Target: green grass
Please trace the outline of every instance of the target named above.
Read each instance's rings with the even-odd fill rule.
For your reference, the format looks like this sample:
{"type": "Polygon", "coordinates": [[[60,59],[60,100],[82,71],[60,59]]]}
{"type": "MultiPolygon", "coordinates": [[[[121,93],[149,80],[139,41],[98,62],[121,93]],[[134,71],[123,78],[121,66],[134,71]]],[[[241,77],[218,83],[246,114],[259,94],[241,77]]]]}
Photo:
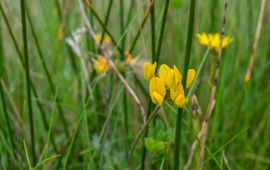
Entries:
{"type": "MultiPolygon", "coordinates": [[[[171,102],[165,102],[159,110],[145,135],[139,134],[145,127],[139,106],[112,69],[101,75],[94,71],[92,61],[100,52],[93,39],[87,32],[82,32],[78,46],[82,55],[78,56],[66,42],[66,38],[71,37],[76,30],[85,26],[77,0],[61,0],[36,1],[22,0],[26,6],[22,7],[25,11],[21,11],[20,0],[15,0],[11,3],[7,0],[1,0],[0,13],[0,123],[0,169],[26,169],[30,167],[40,169],[135,169],[145,165],[140,169],[174,169],[175,133],[178,108],[171,102]],[[153,153],[144,147],[144,135],[166,143],[166,148],[161,152],[153,153]],[[66,19],[63,29],[63,40],[59,41],[59,31],[66,11],[66,19]],[[134,148],[133,155],[129,157],[134,143],[139,135],[140,137],[134,148]],[[86,70],[90,77],[85,77],[86,70]],[[25,14],[23,21],[21,13],[25,14]]],[[[148,83],[143,79],[142,64],[146,61],[156,61],[160,64],[177,65],[184,74],[189,67],[200,71],[191,92],[196,95],[203,114],[199,117],[192,117],[190,100],[182,113],[181,140],[179,160],[180,169],[183,169],[188,160],[193,142],[198,141],[193,157],[190,169],[199,169],[200,149],[200,141],[194,121],[197,121],[200,129],[207,108],[217,55],[199,44],[194,35],[199,32],[220,32],[224,10],[225,0],[219,1],[211,0],[195,2],[194,34],[188,34],[191,41],[187,42],[190,6],[191,0],[169,0],[155,1],[154,8],[149,6],[151,1],[121,0],[104,1],[92,0],[92,10],[84,4],[93,32],[111,36],[112,42],[106,49],[112,51],[111,59],[139,98],[145,110],[153,111],[156,106],[149,104],[148,83]],[[139,60],[135,66],[119,66],[126,57],[122,54],[126,50],[130,51],[133,57],[140,56],[139,60]],[[190,58],[189,62],[184,58],[188,55],[186,48],[190,49],[190,58]],[[169,1],[168,12],[164,7],[169,1]]],[[[269,102],[270,92],[268,71],[270,71],[270,20],[270,3],[266,2],[265,14],[250,83],[244,84],[244,78],[252,49],[260,6],[260,1],[228,0],[228,9],[226,19],[225,34],[234,38],[233,43],[222,51],[221,69],[215,98],[216,102],[209,124],[206,145],[205,158],[203,163],[204,169],[270,169],[270,142],[269,138],[270,124],[270,106],[269,102]]]]}

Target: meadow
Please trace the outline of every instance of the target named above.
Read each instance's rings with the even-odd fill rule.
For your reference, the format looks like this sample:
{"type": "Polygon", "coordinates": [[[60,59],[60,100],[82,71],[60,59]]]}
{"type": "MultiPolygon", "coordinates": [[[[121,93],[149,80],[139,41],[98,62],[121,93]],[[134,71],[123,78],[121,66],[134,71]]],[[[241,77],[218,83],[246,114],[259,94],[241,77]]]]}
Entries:
{"type": "Polygon", "coordinates": [[[196,169],[203,170],[227,169],[245,170],[250,169],[255,170],[270,169],[270,76],[270,1],[266,0],[43,0],[0,0],[0,169],[80,169],[99,170],[130,169],[153,170],[159,169],[190,170],[196,169]]]}

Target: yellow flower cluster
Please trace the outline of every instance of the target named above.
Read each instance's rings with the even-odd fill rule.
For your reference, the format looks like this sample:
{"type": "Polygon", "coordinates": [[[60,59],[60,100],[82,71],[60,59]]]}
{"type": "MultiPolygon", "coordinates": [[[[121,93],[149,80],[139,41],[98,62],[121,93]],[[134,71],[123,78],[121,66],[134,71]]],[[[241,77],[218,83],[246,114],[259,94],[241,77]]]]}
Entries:
{"type": "Polygon", "coordinates": [[[94,60],[94,65],[93,63],[95,71],[99,74],[101,74],[107,71],[109,68],[107,64],[107,60],[106,57],[105,57],[101,55],[100,54],[97,58],[97,60],[94,60]]]}
{"type": "MultiPolygon", "coordinates": [[[[207,33],[209,34],[203,33],[200,34],[198,33],[197,32],[196,36],[200,44],[202,44],[202,45],[210,48],[210,50],[215,50],[217,52],[219,51],[220,45],[221,35],[218,33],[213,34],[207,33]]],[[[228,46],[233,40],[231,37],[225,36],[224,37],[222,43],[222,48],[224,48],[228,46]]]]}
{"type": "MultiPolygon", "coordinates": [[[[165,64],[162,64],[159,68],[158,72],[158,76],[156,76],[156,68],[157,64],[156,63],[152,64],[148,62],[146,62],[143,66],[143,75],[146,80],[149,81],[149,91],[152,102],[159,106],[161,106],[163,102],[167,92],[169,93],[169,99],[173,101],[178,107],[182,108],[187,104],[187,100],[185,96],[184,89],[182,83],[182,76],[177,67],[173,65],[173,68],[171,68],[165,64]]],[[[195,77],[196,73],[194,69],[189,69],[188,72],[187,78],[186,89],[190,87],[195,77]]]]}
{"type": "MultiPolygon", "coordinates": [[[[110,45],[111,40],[109,36],[108,35],[104,35],[103,39],[104,37],[104,43],[108,45],[109,43],[110,45]]],[[[100,44],[102,38],[102,34],[100,33],[96,34],[96,37],[95,37],[99,44],[100,44]]]]}

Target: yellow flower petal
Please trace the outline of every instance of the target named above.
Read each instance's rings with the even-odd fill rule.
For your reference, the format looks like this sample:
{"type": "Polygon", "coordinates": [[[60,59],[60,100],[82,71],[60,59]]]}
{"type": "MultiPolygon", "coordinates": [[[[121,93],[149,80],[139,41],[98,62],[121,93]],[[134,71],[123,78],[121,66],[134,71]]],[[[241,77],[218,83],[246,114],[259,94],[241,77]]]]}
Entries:
{"type": "Polygon", "coordinates": [[[197,72],[193,69],[189,69],[188,72],[187,77],[186,88],[189,88],[191,85],[195,77],[196,73],[197,72]]]}
{"type": "Polygon", "coordinates": [[[154,64],[152,64],[148,62],[146,62],[143,66],[143,74],[144,78],[148,81],[155,76],[156,65],[156,61],[154,64]]]}
{"type": "Polygon", "coordinates": [[[178,107],[182,108],[187,104],[187,100],[184,95],[178,95],[175,101],[175,103],[178,107]]]}
{"type": "Polygon", "coordinates": [[[154,103],[158,105],[159,106],[161,106],[163,102],[164,97],[162,97],[159,93],[155,92],[154,92],[151,97],[151,98],[153,102],[154,103]]]}
{"type": "Polygon", "coordinates": [[[95,37],[99,44],[101,41],[102,34],[99,33],[95,35],[97,36],[95,37]]]}
{"type": "Polygon", "coordinates": [[[171,69],[168,73],[167,84],[167,85],[169,89],[175,89],[178,83],[180,83],[182,80],[182,76],[180,72],[179,71],[175,65],[172,71],[171,69]]]}
{"type": "Polygon", "coordinates": [[[125,64],[128,64],[126,65],[130,64],[133,58],[131,54],[127,51],[124,52],[125,60],[125,64]]]}
{"type": "MultiPolygon", "coordinates": [[[[220,33],[211,34],[209,33],[210,34],[203,33],[201,34],[197,33],[196,36],[200,44],[203,44],[201,45],[206,46],[210,48],[210,50],[214,50],[214,51],[218,52],[220,47],[221,36],[220,33]]],[[[232,41],[232,38],[227,36],[224,36],[222,46],[222,48],[226,48],[232,41]]]]}
{"type": "Polygon", "coordinates": [[[100,74],[106,72],[109,68],[107,64],[107,59],[103,56],[99,56],[98,55],[97,60],[94,61],[94,68],[98,74],[100,74]]]}
{"type": "Polygon", "coordinates": [[[200,44],[201,44],[205,46],[209,46],[209,41],[208,37],[206,33],[202,33],[202,34],[197,33],[196,36],[200,44]]]}
{"type": "Polygon", "coordinates": [[[149,87],[149,91],[151,98],[153,102],[154,103],[158,105],[161,105],[166,94],[165,84],[164,83],[162,79],[158,77],[154,76],[156,77],[154,77],[150,80],[149,87]]]}
{"type": "Polygon", "coordinates": [[[169,72],[171,69],[166,64],[162,64],[159,69],[158,73],[160,78],[163,80],[164,84],[167,84],[167,80],[169,72]]]}
{"type": "Polygon", "coordinates": [[[184,95],[184,91],[183,87],[181,83],[179,83],[175,89],[170,89],[170,97],[172,101],[175,101],[177,97],[177,96],[182,95],[184,95]]]}

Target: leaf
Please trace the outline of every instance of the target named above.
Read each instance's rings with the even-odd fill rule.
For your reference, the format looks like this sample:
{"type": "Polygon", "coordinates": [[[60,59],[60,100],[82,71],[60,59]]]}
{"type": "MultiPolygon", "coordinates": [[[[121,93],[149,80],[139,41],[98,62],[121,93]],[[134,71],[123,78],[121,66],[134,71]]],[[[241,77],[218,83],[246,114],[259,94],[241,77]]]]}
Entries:
{"type": "Polygon", "coordinates": [[[151,153],[160,153],[164,151],[165,149],[166,143],[161,141],[157,141],[150,137],[146,138],[145,139],[145,146],[147,150],[151,153]]]}

